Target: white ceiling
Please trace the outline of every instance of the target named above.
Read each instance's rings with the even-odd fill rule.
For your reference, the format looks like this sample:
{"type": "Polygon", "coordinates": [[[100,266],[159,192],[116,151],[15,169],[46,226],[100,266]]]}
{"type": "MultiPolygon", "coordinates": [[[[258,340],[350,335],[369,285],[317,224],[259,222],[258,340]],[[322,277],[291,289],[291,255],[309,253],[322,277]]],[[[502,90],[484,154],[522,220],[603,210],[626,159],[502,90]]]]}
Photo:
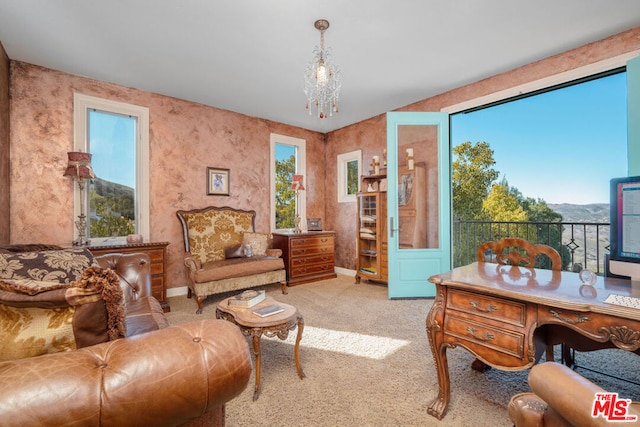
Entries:
{"type": "Polygon", "coordinates": [[[510,69],[586,44],[640,25],[640,0],[214,0],[0,0],[0,41],[11,59],[200,103],[321,132],[331,131],[510,69]],[[325,34],[325,45],[332,49],[334,63],[342,69],[343,83],[340,100],[340,113],[324,120],[306,113],[302,74],[320,37],[313,24],[319,17],[329,20],[331,25],[325,34]]]}

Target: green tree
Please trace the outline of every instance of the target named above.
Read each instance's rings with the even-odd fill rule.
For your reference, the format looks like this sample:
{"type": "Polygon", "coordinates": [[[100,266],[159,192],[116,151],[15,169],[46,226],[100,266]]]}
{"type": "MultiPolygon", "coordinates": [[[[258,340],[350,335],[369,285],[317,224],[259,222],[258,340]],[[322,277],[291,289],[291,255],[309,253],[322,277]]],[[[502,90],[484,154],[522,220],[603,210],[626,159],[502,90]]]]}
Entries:
{"type": "Polygon", "coordinates": [[[487,142],[478,142],[474,144],[467,141],[453,148],[453,153],[456,159],[452,164],[452,190],[454,218],[469,220],[482,219],[482,202],[488,196],[491,186],[499,176],[499,172],[492,168],[495,164],[493,157],[493,151],[487,142]]]}
{"type": "Polygon", "coordinates": [[[295,156],[291,155],[289,158],[282,160],[276,160],[276,200],[275,204],[276,214],[276,229],[294,228],[295,211],[296,207],[295,192],[291,188],[292,177],[295,172],[295,156]]]}
{"type": "MultiPolygon", "coordinates": [[[[495,222],[525,222],[529,221],[529,216],[514,193],[510,192],[505,180],[503,183],[493,185],[489,194],[482,204],[483,217],[495,222]]],[[[499,224],[493,224],[491,233],[493,240],[498,240],[502,238],[516,236],[527,236],[527,228],[526,224],[516,226],[508,229],[499,224]]]]}

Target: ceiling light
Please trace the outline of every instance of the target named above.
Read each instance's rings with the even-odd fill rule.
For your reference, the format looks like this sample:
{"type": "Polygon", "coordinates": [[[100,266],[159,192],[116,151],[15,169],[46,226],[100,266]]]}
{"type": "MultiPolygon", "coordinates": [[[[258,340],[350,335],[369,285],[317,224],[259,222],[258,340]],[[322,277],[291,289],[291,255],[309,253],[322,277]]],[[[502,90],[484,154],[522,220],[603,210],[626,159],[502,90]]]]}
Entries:
{"type": "Polygon", "coordinates": [[[316,21],[314,25],[320,32],[320,47],[316,46],[313,51],[314,57],[307,66],[304,74],[305,82],[304,92],[306,96],[306,107],[311,115],[315,109],[319,118],[325,118],[333,114],[338,112],[338,107],[339,93],[341,88],[342,78],[339,68],[331,62],[330,50],[324,48],[324,32],[329,26],[329,21],[322,19],[316,21]]]}

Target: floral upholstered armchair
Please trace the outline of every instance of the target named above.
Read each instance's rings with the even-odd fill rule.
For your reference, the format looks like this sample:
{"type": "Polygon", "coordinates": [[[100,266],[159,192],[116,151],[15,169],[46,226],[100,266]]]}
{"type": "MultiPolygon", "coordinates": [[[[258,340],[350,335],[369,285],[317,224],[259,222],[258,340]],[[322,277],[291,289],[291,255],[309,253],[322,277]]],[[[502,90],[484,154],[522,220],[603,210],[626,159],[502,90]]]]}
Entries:
{"type": "Polygon", "coordinates": [[[187,269],[189,280],[188,298],[195,294],[198,306],[197,313],[202,313],[203,301],[210,295],[275,283],[281,283],[282,293],[286,295],[286,272],[281,250],[270,248],[270,235],[256,232],[254,227],[256,212],[236,209],[228,207],[207,207],[202,209],[176,211],[182,225],[185,248],[184,263],[187,269]]]}

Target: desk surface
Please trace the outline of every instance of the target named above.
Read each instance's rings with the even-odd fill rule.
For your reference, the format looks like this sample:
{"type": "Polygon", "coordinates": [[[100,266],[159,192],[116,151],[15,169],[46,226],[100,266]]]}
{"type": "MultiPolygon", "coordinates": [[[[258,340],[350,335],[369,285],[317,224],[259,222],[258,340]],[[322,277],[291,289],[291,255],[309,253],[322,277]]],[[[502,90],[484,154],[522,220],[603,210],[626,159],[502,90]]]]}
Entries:
{"type": "Polygon", "coordinates": [[[465,266],[456,268],[446,273],[432,276],[429,281],[438,285],[475,291],[481,288],[484,294],[531,302],[581,312],[603,313],[636,320],[640,320],[640,310],[633,308],[606,303],[603,301],[611,294],[640,298],[640,286],[631,283],[631,281],[613,278],[597,277],[596,283],[592,286],[583,284],[580,279],[578,273],[509,266],[482,262],[476,262],[465,266]]]}

